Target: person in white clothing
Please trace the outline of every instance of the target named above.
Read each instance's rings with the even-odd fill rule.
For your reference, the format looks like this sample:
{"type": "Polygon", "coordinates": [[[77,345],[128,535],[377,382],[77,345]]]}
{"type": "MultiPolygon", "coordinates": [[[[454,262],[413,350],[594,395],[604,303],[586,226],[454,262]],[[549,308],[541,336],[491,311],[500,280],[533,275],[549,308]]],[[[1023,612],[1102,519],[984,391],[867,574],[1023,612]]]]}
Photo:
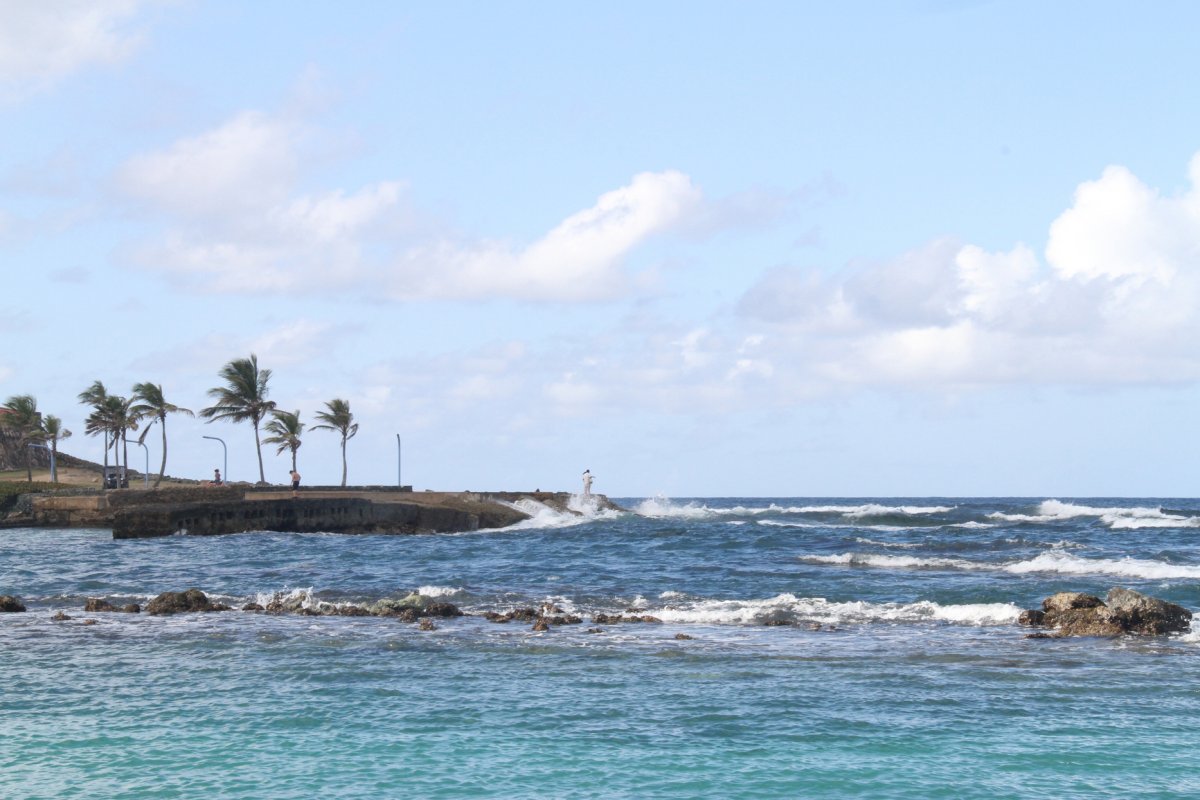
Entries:
{"type": "Polygon", "coordinates": [[[591,489],[593,480],[593,476],[590,472],[590,470],[585,470],[582,477],[583,481],[583,495],[586,497],[591,496],[591,489]]]}

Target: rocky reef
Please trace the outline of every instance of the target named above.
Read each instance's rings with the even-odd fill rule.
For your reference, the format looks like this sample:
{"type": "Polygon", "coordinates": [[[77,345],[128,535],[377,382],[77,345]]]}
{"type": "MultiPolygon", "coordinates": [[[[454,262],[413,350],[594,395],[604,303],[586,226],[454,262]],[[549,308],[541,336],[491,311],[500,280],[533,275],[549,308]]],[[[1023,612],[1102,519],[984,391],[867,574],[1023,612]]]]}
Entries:
{"type": "Polygon", "coordinates": [[[1087,636],[1108,637],[1127,635],[1159,635],[1190,631],[1192,612],[1178,605],[1122,588],[1116,587],[1109,590],[1104,600],[1092,595],[1076,592],[1059,592],[1045,599],[1041,609],[1032,609],[1022,612],[1018,620],[1021,625],[1051,629],[1047,632],[1032,633],[1031,638],[1053,638],[1087,636]]]}

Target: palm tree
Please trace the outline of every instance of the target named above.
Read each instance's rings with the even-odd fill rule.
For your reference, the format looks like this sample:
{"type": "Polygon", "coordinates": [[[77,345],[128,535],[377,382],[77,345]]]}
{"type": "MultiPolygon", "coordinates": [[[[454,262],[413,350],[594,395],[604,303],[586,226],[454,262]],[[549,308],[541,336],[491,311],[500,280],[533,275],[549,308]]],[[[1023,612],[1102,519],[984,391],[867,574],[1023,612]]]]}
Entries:
{"type": "Polygon", "coordinates": [[[107,389],[100,380],[95,380],[90,387],[78,395],[79,403],[93,406],[93,411],[85,423],[85,433],[89,436],[93,436],[103,433],[105,437],[104,462],[104,471],[107,478],[108,464],[108,450],[110,446],[109,427],[102,422],[103,416],[103,406],[108,397],[107,389]]]}
{"type": "Polygon", "coordinates": [[[1,408],[6,412],[0,419],[0,424],[19,434],[19,446],[25,451],[28,481],[32,484],[32,463],[28,445],[41,442],[44,438],[41,416],[37,409],[36,399],[30,395],[16,395],[8,398],[1,408]]]}
{"type": "MultiPolygon", "coordinates": [[[[124,460],[125,469],[128,469],[127,446],[127,434],[129,430],[136,430],[138,426],[138,418],[131,413],[131,401],[127,398],[106,393],[98,400],[93,411],[85,421],[85,432],[91,436],[103,434],[106,438],[105,461],[105,476],[107,480],[107,450],[110,445],[114,448],[116,467],[122,467],[122,451],[117,449],[117,445],[124,443],[125,447],[124,460]]],[[[97,381],[93,388],[100,383],[97,381]]]]}
{"type": "Polygon", "coordinates": [[[61,419],[53,415],[49,415],[44,418],[43,427],[44,438],[50,442],[51,454],[51,463],[53,467],[51,478],[52,482],[57,483],[57,442],[72,437],[72,432],[63,427],[61,419]]]}
{"type": "Polygon", "coordinates": [[[259,431],[259,425],[264,416],[275,408],[275,403],[266,399],[268,392],[268,381],[271,375],[271,369],[259,369],[256,356],[252,353],[248,359],[237,359],[227,363],[220,371],[219,376],[226,381],[226,385],[208,390],[208,395],[216,400],[216,404],[201,410],[198,414],[210,422],[217,420],[227,420],[238,422],[249,420],[253,423],[260,474],[260,482],[265,483],[259,431]]]}
{"type": "Polygon", "coordinates": [[[159,473],[152,488],[157,489],[164,476],[167,457],[166,416],[171,413],[179,413],[194,416],[191,410],[173,405],[165,400],[161,384],[146,383],[134,384],[132,392],[135,403],[130,411],[139,419],[153,419],[161,423],[162,449],[162,458],[159,473]]]}
{"type": "Polygon", "coordinates": [[[277,445],[276,453],[281,454],[286,450],[291,450],[292,473],[297,471],[297,452],[302,443],[300,437],[305,428],[305,423],[301,422],[299,416],[299,410],[292,412],[274,410],[272,412],[273,419],[264,426],[264,431],[272,435],[264,439],[263,443],[277,445]]]}
{"type": "Polygon", "coordinates": [[[346,442],[358,432],[358,424],[354,422],[348,401],[336,398],[325,403],[328,411],[324,412],[318,412],[314,415],[317,419],[321,420],[323,424],[313,426],[313,430],[320,429],[335,431],[341,434],[341,444],[343,468],[341,486],[345,488],[347,480],[346,442]]]}

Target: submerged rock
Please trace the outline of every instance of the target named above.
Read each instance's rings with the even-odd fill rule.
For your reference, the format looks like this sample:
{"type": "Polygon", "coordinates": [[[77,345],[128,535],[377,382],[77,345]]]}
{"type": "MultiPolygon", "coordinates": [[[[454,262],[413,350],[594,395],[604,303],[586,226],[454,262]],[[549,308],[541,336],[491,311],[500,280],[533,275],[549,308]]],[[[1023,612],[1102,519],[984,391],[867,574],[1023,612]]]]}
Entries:
{"type": "Polygon", "coordinates": [[[10,613],[25,612],[27,607],[16,597],[9,595],[0,595],[0,613],[10,613]]]}
{"type": "Polygon", "coordinates": [[[73,619],[63,612],[59,611],[52,617],[52,621],[67,621],[73,619]]]}
{"type": "Polygon", "coordinates": [[[685,633],[680,632],[675,634],[674,639],[679,640],[693,640],[694,637],[685,633]]]}
{"type": "Polygon", "coordinates": [[[141,613],[141,606],[135,603],[131,603],[124,606],[119,610],[123,613],[141,613]]]}
{"type": "Polygon", "coordinates": [[[1116,586],[1108,592],[1104,601],[1095,596],[1074,592],[1061,592],[1044,599],[1042,611],[1033,609],[1022,612],[1017,622],[1022,625],[1053,628],[1053,634],[1033,634],[1026,638],[1052,638],[1082,636],[1154,635],[1189,631],[1193,614],[1183,607],[1116,586]]]}
{"type": "Polygon", "coordinates": [[[550,626],[544,618],[539,617],[534,623],[531,630],[535,632],[547,632],[550,630],[550,626]]]}
{"type": "Polygon", "coordinates": [[[434,631],[438,629],[436,625],[430,618],[422,618],[418,625],[418,629],[422,631],[434,631]]]}
{"type": "Polygon", "coordinates": [[[117,608],[113,604],[106,600],[99,598],[88,598],[83,609],[87,612],[116,612],[117,608]]]}

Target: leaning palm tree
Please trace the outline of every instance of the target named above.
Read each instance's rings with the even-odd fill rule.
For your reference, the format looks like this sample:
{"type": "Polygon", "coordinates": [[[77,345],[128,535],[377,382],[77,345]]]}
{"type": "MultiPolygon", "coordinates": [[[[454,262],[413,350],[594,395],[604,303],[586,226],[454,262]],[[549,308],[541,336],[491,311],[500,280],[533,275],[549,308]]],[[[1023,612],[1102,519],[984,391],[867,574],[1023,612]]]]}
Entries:
{"type": "Polygon", "coordinates": [[[208,421],[225,420],[236,422],[249,420],[253,423],[261,483],[266,483],[263,465],[259,429],[260,421],[275,408],[275,403],[266,399],[268,392],[268,381],[271,375],[271,369],[259,369],[256,356],[252,354],[248,359],[236,359],[226,364],[220,371],[220,377],[226,381],[226,385],[208,390],[208,395],[216,400],[216,404],[200,410],[199,415],[208,421]]]}
{"type": "Polygon", "coordinates": [[[42,428],[45,440],[50,443],[52,472],[51,477],[52,482],[57,483],[57,443],[71,437],[72,432],[64,428],[61,419],[53,415],[47,415],[44,420],[42,428]]]}
{"type": "Polygon", "coordinates": [[[297,471],[297,452],[302,443],[300,437],[305,428],[305,423],[301,422],[299,416],[299,410],[292,412],[273,410],[272,415],[273,419],[264,425],[264,431],[272,435],[263,439],[263,443],[277,445],[276,454],[282,454],[286,449],[291,451],[292,473],[297,471]]]}
{"type": "Polygon", "coordinates": [[[41,416],[37,409],[36,399],[30,395],[16,395],[8,398],[1,408],[7,413],[0,416],[0,424],[18,434],[20,447],[25,453],[28,481],[32,484],[32,463],[29,445],[41,442],[44,437],[41,416]]]}
{"type": "Polygon", "coordinates": [[[130,411],[139,419],[153,419],[161,424],[162,458],[159,473],[152,488],[157,489],[164,476],[167,457],[166,416],[172,413],[179,413],[194,416],[191,410],[174,405],[165,400],[161,384],[145,383],[134,384],[132,396],[135,402],[130,411]]]}
{"type": "Polygon", "coordinates": [[[104,435],[106,443],[105,456],[105,476],[108,477],[108,464],[107,451],[109,446],[113,447],[115,464],[118,469],[122,466],[122,452],[118,445],[125,443],[124,468],[128,470],[127,445],[127,434],[129,430],[137,430],[138,420],[130,411],[132,402],[127,398],[116,395],[105,394],[96,404],[93,411],[85,421],[85,433],[90,436],[104,435]]]}
{"type": "Polygon", "coordinates": [[[317,412],[314,416],[324,424],[313,425],[313,430],[320,429],[334,431],[340,433],[343,468],[341,486],[345,487],[347,482],[346,442],[358,432],[358,424],[354,422],[348,401],[336,398],[325,403],[328,411],[322,412],[317,412]]]}
{"type": "Polygon", "coordinates": [[[92,385],[78,395],[78,399],[81,404],[92,406],[93,412],[87,419],[85,425],[85,433],[89,436],[95,436],[103,433],[105,445],[104,454],[104,472],[107,477],[108,465],[108,452],[110,445],[110,430],[107,424],[102,424],[104,413],[103,406],[108,397],[107,389],[100,380],[95,380],[92,385]]]}

